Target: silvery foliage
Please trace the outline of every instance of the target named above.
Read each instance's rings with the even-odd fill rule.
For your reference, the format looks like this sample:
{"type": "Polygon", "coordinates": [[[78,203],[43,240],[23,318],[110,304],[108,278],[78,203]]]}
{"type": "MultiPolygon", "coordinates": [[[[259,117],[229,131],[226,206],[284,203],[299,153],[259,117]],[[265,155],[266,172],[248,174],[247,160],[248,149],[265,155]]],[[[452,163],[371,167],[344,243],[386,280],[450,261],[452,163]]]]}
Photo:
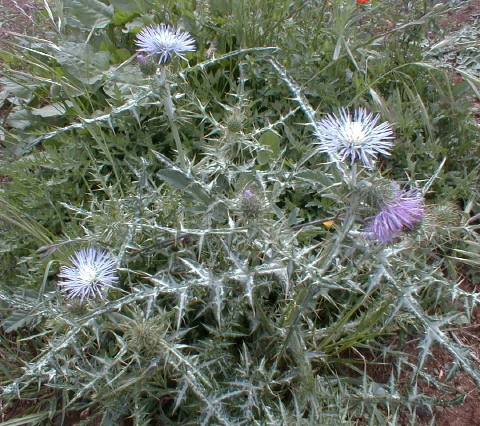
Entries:
{"type": "MultiPolygon", "coordinates": [[[[27,360],[19,376],[2,386],[3,396],[14,398],[42,385],[69,395],[68,406],[100,405],[105,422],[118,422],[122,413],[133,417],[138,424],[168,419],[199,424],[347,424],[360,416],[385,419],[384,406],[395,415],[401,408],[430,403],[415,390],[405,396],[394,372],[388,383],[375,383],[364,371],[362,381],[345,374],[344,370],[358,365],[349,363],[352,352],[364,359],[365,349],[382,344],[382,337],[406,328],[419,330],[421,337],[419,362],[413,366],[398,356],[398,369],[413,368],[412,378],[424,376],[423,365],[433,344],[442,344],[479,385],[480,376],[472,358],[444,332],[452,317],[425,310],[422,295],[433,292],[433,300],[441,300],[446,293],[470,312],[479,299],[442,274],[442,263],[432,255],[420,221],[420,196],[410,197],[417,229],[409,229],[414,222],[402,215],[398,225],[388,226],[396,235],[386,241],[371,241],[364,233],[381,202],[369,204],[359,188],[360,179],[371,182],[382,177],[368,160],[359,169],[352,154],[332,163],[314,147],[318,118],[299,84],[275,56],[275,48],[254,48],[230,52],[166,76],[174,83],[180,122],[198,118],[202,154],[188,156],[185,170],[156,146],[149,146],[149,158],[139,158],[116,164],[113,156],[93,163],[88,176],[95,189],[86,205],[61,204],[79,224],[84,237],[53,243],[45,236],[49,261],[44,274],[46,291],[39,296],[2,294],[2,300],[17,310],[1,324],[9,331],[16,331],[26,324],[43,324],[50,339],[34,359],[27,360]],[[118,283],[111,263],[99,282],[108,284],[108,299],[80,297],[78,305],[66,300],[50,281],[49,269],[91,242],[110,247],[118,267],[118,283]],[[200,71],[203,76],[231,59],[238,67],[238,82],[232,78],[230,98],[206,100],[198,98],[189,77],[200,71]],[[254,100],[249,99],[248,80],[265,89],[278,88],[287,107],[280,112],[270,107],[268,116],[237,120],[234,127],[224,125],[218,106],[231,118],[233,109],[246,118],[254,100]],[[302,156],[292,162],[287,147],[296,143],[303,148],[302,156]],[[292,202],[301,195],[309,201],[292,202]]],[[[129,149],[135,148],[130,133],[122,139],[120,125],[140,123],[143,112],[162,131],[166,121],[157,105],[157,87],[143,80],[122,85],[126,98],[123,104],[35,137],[32,143],[91,132],[94,137],[83,142],[89,153],[95,141],[105,154],[104,140],[123,141],[129,149]]],[[[73,258],[77,272],[83,268],[82,283],[93,283],[90,256],[73,258]]],[[[128,74],[142,78],[134,65],[119,69],[112,79],[128,74]]],[[[14,208],[1,204],[4,222],[17,214],[14,208]]],[[[67,283],[77,279],[71,270],[62,269],[67,283]]],[[[385,208],[398,207],[399,201],[383,200],[385,208]]],[[[429,190],[431,182],[419,184],[422,196],[429,190]]],[[[16,220],[26,228],[31,222],[16,220]]],[[[470,228],[463,226],[463,239],[470,228]]],[[[441,163],[433,180],[441,173],[441,163]]]]}

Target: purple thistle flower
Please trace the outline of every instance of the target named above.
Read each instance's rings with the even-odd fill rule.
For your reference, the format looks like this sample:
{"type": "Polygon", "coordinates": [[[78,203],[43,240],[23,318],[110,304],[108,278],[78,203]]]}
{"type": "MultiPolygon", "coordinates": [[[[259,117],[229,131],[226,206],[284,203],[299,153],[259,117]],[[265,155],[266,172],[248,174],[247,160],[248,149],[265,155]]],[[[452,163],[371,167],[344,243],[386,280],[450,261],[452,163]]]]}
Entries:
{"type": "Polygon", "coordinates": [[[322,120],[316,123],[316,130],[313,134],[318,138],[319,152],[330,154],[333,159],[343,161],[348,158],[352,164],[358,159],[369,169],[373,169],[373,162],[379,154],[388,156],[393,145],[393,131],[388,121],[377,125],[380,115],[368,113],[365,109],[361,108],[354,111],[353,117],[347,109],[341,109],[339,116],[333,114],[329,114],[322,120]]]}
{"type": "Polygon", "coordinates": [[[250,201],[253,197],[254,196],[253,192],[249,189],[245,189],[243,193],[244,197],[246,201],[250,201]]]}
{"type": "Polygon", "coordinates": [[[155,55],[159,55],[159,64],[163,64],[168,62],[174,54],[185,60],[184,53],[190,51],[195,51],[194,41],[188,32],[184,32],[164,24],[146,27],[137,34],[136,44],[138,48],[137,51],[146,53],[148,57],[155,55]]]}
{"type": "Polygon", "coordinates": [[[100,298],[104,298],[102,292],[103,288],[111,288],[119,281],[116,272],[116,262],[107,252],[91,248],[77,251],[74,256],[70,257],[73,267],[67,266],[61,266],[58,277],[65,279],[58,282],[58,286],[62,287],[62,291],[68,293],[68,299],[80,296],[81,302],[86,298],[99,296],[100,298]]]}
{"type": "Polygon", "coordinates": [[[262,204],[261,199],[259,199],[256,193],[256,184],[252,183],[249,187],[244,188],[239,198],[239,204],[238,204],[245,219],[254,219],[258,218],[263,208],[262,204]]]}
{"type": "Polygon", "coordinates": [[[387,243],[391,241],[405,228],[412,229],[414,225],[420,221],[424,214],[423,199],[416,190],[407,191],[403,190],[398,190],[397,194],[388,202],[380,210],[372,219],[371,223],[368,225],[367,232],[370,239],[378,240],[383,243],[387,243]]]}

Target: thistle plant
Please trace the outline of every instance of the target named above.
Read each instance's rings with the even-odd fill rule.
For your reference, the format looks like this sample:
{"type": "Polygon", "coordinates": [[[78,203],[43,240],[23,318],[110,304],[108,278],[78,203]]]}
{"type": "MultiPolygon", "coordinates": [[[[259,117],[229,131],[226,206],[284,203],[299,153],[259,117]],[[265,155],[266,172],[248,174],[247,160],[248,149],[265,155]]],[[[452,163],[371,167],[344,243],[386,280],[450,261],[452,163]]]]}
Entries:
{"type": "Polygon", "coordinates": [[[264,206],[256,191],[253,187],[247,186],[241,193],[239,200],[239,210],[242,215],[246,220],[258,218],[262,213],[264,206]]]}
{"type": "Polygon", "coordinates": [[[179,162],[182,169],[186,171],[186,156],[175,119],[175,109],[168,79],[166,66],[175,55],[185,60],[184,52],[191,52],[195,51],[195,41],[191,38],[190,34],[163,24],[160,25],[147,27],[141,30],[137,37],[136,43],[139,51],[148,54],[145,58],[142,56],[137,56],[143,73],[154,74],[152,61],[158,60],[159,74],[156,79],[156,85],[163,93],[162,97],[166,115],[167,115],[177,150],[179,162]]]}
{"type": "Polygon", "coordinates": [[[146,76],[150,76],[155,74],[157,70],[158,63],[156,59],[155,58],[151,56],[149,57],[145,55],[140,54],[138,55],[137,56],[137,60],[139,64],[142,74],[146,76]]]}
{"type": "MultiPolygon", "coordinates": [[[[70,8],[67,19],[52,19],[59,34],[18,49],[14,61],[21,61],[26,71],[7,70],[1,100],[8,96],[10,112],[0,133],[5,145],[0,196],[1,270],[4,282],[0,289],[2,338],[0,356],[5,366],[0,372],[1,412],[10,423],[65,424],[81,416],[84,423],[105,424],[266,425],[399,424],[399,417],[417,424],[416,408],[451,403],[435,396],[459,391],[430,372],[426,359],[441,345],[478,385],[480,376],[475,358],[450,336],[454,321],[463,315],[469,319],[480,301],[477,294],[467,291],[461,281],[480,266],[478,179],[475,138],[468,116],[455,108],[462,102],[441,69],[426,65],[407,25],[402,24],[379,39],[378,14],[393,20],[391,2],[378,2],[367,8],[355,0],[336,2],[244,1],[234,2],[168,2],[96,4],[85,15],[82,8],[70,8]],[[405,354],[404,340],[419,341],[417,361],[405,354]],[[390,378],[379,377],[374,370],[379,361],[387,366],[390,378]],[[20,414],[10,408],[25,397],[30,402],[20,414]],[[178,19],[189,32],[151,21],[174,22],[178,19]],[[168,141],[172,133],[178,155],[172,155],[168,141]],[[203,58],[203,50],[214,44],[215,53],[203,58]],[[191,66],[181,67],[188,54],[194,56],[191,66]],[[437,387],[432,397],[424,382],[437,387]]],[[[414,17],[415,26],[429,25],[431,15],[414,17]]]]}
{"type": "Polygon", "coordinates": [[[92,248],[78,250],[70,259],[74,266],[61,266],[58,277],[63,279],[57,283],[62,289],[62,291],[67,293],[67,298],[71,298],[80,297],[80,301],[97,296],[103,299],[105,290],[112,288],[118,283],[118,277],[116,271],[116,262],[107,252],[92,248]]]}

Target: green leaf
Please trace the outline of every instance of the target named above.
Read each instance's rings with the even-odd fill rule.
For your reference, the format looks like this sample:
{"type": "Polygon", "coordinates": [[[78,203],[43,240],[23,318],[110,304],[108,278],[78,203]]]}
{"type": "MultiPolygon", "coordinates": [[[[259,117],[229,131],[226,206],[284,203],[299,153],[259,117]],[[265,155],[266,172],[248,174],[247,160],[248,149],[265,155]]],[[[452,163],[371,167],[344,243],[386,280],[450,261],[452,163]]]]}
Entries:
{"type": "Polygon", "coordinates": [[[121,49],[116,49],[112,54],[110,59],[112,63],[117,64],[123,63],[124,62],[129,59],[132,55],[131,55],[130,51],[124,48],[119,48],[121,49]]]}
{"type": "Polygon", "coordinates": [[[137,16],[138,16],[138,12],[129,12],[121,11],[117,9],[115,9],[114,14],[112,20],[113,23],[118,26],[122,26],[126,23],[131,21],[132,20],[137,16]]]}
{"type": "Polygon", "coordinates": [[[143,17],[137,17],[132,21],[127,23],[125,26],[128,32],[131,33],[135,34],[139,32],[147,23],[143,17]]]}
{"type": "Polygon", "coordinates": [[[257,161],[260,166],[264,166],[264,165],[268,164],[272,156],[272,153],[268,150],[262,150],[258,153],[257,157],[257,161]]]}
{"type": "Polygon", "coordinates": [[[29,110],[16,108],[8,116],[6,122],[10,127],[21,130],[24,130],[31,126],[33,122],[33,116],[29,110]]]}
{"type": "Polygon", "coordinates": [[[111,0],[110,3],[115,9],[115,13],[119,12],[120,13],[136,13],[138,14],[145,10],[146,10],[146,3],[142,0],[130,1],[132,0],[111,0]]]}
{"type": "Polygon", "coordinates": [[[273,156],[278,156],[280,153],[280,137],[275,133],[271,131],[267,131],[262,134],[259,140],[261,144],[267,146],[272,152],[273,156]]]}
{"type": "Polygon", "coordinates": [[[300,172],[295,175],[296,178],[311,183],[318,183],[324,186],[329,186],[333,184],[331,177],[325,173],[320,171],[307,170],[300,172]]]}
{"type": "Polygon", "coordinates": [[[110,52],[105,51],[95,52],[91,46],[67,41],[58,46],[62,49],[56,53],[55,56],[58,62],[62,65],[65,72],[76,78],[86,84],[94,84],[102,80],[104,72],[110,68],[110,52]]]}
{"type": "Polygon", "coordinates": [[[9,94],[13,95],[19,98],[28,102],[32,99],[34,91],[38,89],[41,86],[37,83],[32,81],[25,81],[19,79],[17,83],[7,78],[2,78],[0,81],[0,85],[3,89],[2,92],[4,97],[8,97],[9,94]]]}
{"type": "Polygon", "coordinates": [[[43,117],[52,117],[61,116],[65,114],[66,112],[65,104],[57,102],[52,104],[45,106],[41,108],[33,108],[32,107],[31,112],[33,115],[37,115],[43,117]]]}
{"type": "Polygon", "coordinates": [[[127,65],[122,68],[121,72],[117,72],[112,74],[103,87],[106,94],[111,97],[120,101],[123,99],[123,101],[130,99],[138,94],[141,89],[138,84],[144,82],[139,77],[139,69],[131,65],[127,65]]]}
{"type": "Polygon", "coordinates": [[[271,131],[266,131],[260,136],[259,141],[261,144],[268,148],[260,151],[257,157],[257,161],[260,166],[264,166],[270,162],[271,158],[276,157],[280,154],[280,140],[279,136],[275,133],[271,131]]]}
{"type": "Polygon", "coordinates": [[[30,312],[28,312],[21,310],[17,310],[12,312],[12,313],[9,317],[4,319],[1,323],[3,328],[6,333],[10,333],[15,331],[21,328],[31,324],[36,321],[36,318],[31,316],[30,312]]]}
{"type": "Polygon", "coordinates": [[[64,0],[64,14],[66,17],[66,21],[67,25],[78,28],[87,30],[91,30],[95,28],[104,28],[111,22],[114,10],[113,6],[109,6],[97,0],[64,0]]]}
{"type": "Polygon", "coordinates": [[[191,195],[197,200],[206,205],[210,205],[212,201],[211,198],[201,186],[200,184],[196,182],[193,178],[182,172],[178,170],[171,170],[165,169],[158,172],[159,177],[163,180],[167,182],[175,188],[186,192],[191,195]]]}

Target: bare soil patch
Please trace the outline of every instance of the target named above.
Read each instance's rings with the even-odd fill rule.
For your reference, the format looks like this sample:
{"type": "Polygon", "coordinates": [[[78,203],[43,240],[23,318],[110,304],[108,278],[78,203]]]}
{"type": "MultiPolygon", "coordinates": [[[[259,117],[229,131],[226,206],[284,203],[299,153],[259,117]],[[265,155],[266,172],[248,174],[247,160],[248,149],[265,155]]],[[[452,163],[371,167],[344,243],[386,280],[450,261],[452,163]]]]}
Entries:
{"type": "Polygon", "coordinates": [[[458,30],[464,26],[473,24],[480,19],[480,0],[471,0],[466,2],[465,1],[466,5],[459,10],[453,12],[448,15],[448,18],[445,22],[449,30],[458,30]]]}
{"type": "Polygon", "coordinates": [[[38,33],[37,16],[38,12],[42,9],[42,0],[0,0],[0,49],[5,48],[9,41],[14,40],[14,33],[32,35],[38,33]]]}

